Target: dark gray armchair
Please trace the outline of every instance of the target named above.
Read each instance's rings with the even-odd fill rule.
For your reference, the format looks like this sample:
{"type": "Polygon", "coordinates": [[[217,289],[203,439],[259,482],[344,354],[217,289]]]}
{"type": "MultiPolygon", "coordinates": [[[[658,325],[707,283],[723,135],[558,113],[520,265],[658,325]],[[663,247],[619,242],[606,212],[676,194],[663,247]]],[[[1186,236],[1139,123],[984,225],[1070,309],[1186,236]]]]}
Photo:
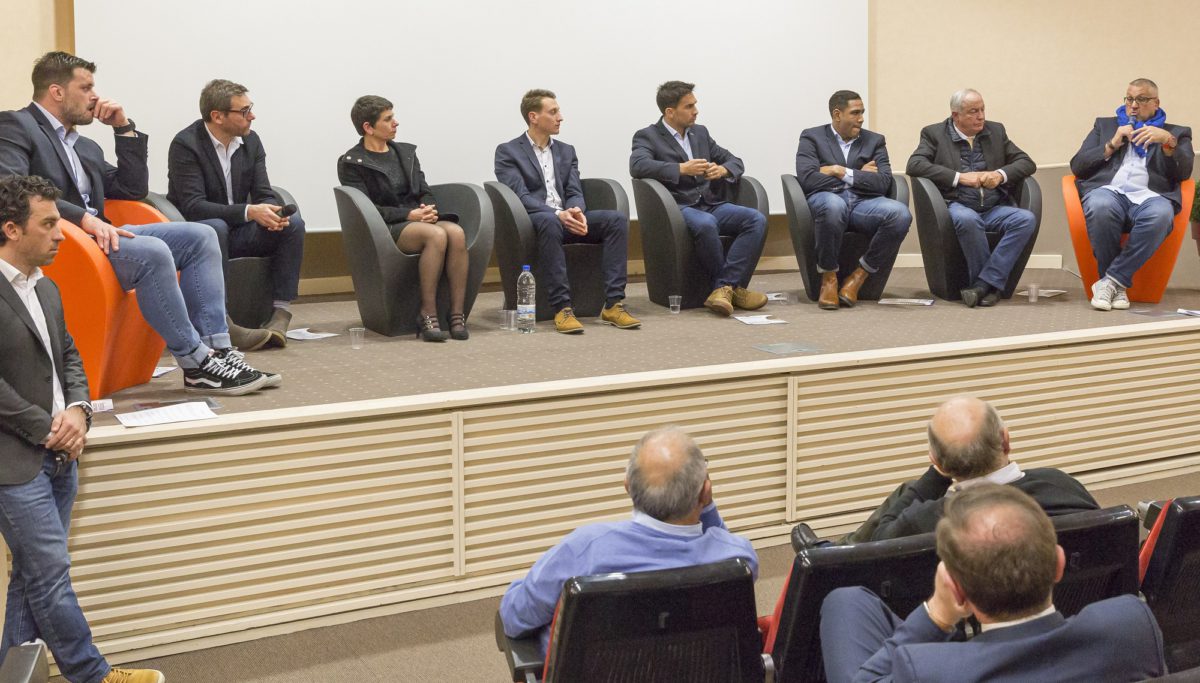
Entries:
{"type": "MultiPolygon", "coordinates": [[[[821,274],[817,271],[814,223],[804,192],[795,175],[783,173],[782,180],[785,207],[788,218],[789,230],[806,294],[812,302],[819,298],[821,274]]],[[[858,261],[867,250],[870,240],[866,235],[848,231],[843,236],[841,251],[839,255],[839,281],[850,275],[858,266],[858,261]]],[[[865,282],[858,295],[859,300],[880,300],[895,261],[882,266],[865,282]]],[[[893,182],[887,196],[900,202],[907,206],[909,202],[909,187],[904,177],[893,175],[893,182]]]]}
{"type": "Polygon", "coordinates": [[[0,683],[46,683],[49,679],[49,671],[46,645],[41,643],[27,643],[9,648],[0,668],[0,683]]]}
{"type": "MultiPolygon", "coordinates": [[[[540,284],[542,275],[539,269],[536,234],[527,212],[517,195],[507,186],[495,180],[484,184],[495,215],[496,253],[507,309],[516,309],[516,281],[523,265],[529,265],[540,284]]],[[[602,267],[602,245],[577,243],[564,245],[573,308],[577,316],[589,317],[598,315],[606,303],[602,267]]],[[[627,195],[617,182],[610,179],[588,178],[582,180],[584,200],[588,209],[616,210],[629,218],[629,205],[627,195]]],[[[537,300],[536,320],[551,320],[556,312],[548,305],[545,285],[539,285],[536,290],[537,300]]]]}
{"type": "MultiPolygon", "coordinates": [[[[710,293],[710,275],[703,270],[694,254],[693,239],[684,222],[680,208],[666,188],[659,181],[651,179],[633,179],[632,183],[641,231],[646,282],[650,301],[662,306],[669,306],[669,295],[682,295],[681,308],[695,308],[701,306],[710,293]]],[[[761,184],[753,177],[745,175],[739,180],[735,204],[758,210],[765,216],[769,216],[767,196],[761,184]]],[[[722,236],[721,240],[726,252],[732,242],[731,237],[722,236]]],[[[761,251],[754,256],[756,261],[761,255],[761,251]]]]}
{"type": "MultiPolygon", "coordinates": [[[[952,223],[947,205],[941,192],[933,182],[926,178],[912,178],[915,217],[925,273],[930,290],[935,296],[947,300],[961,300],[960,290],[970,285],[967,264],[952,223]]],[[[1014,266],[1002,294],[1005,299],[1010,298],[1015,290],[1031,254],[1039,232],[1042,215],[1042,196],[1040,187],[1033,177],[1027,177],[1021,185],[1017,206],[1030,210],[1036,216],[1034,233],[1014,266]]],[[[989,246],[994,249],[1001,237],[1000,233],[988,232],[989,246]]]]}
{"type": "MultiPolygon", "coordinates": [[[[343,186],[334,188],[346,258],[350,268],[360,315],[366,328],[383,335],[394,336],[416,332],[420,304],[418,273],[419,254],[405,254],[397,247],[378,211],[367,196],[355,188],[343,186]]],[[[482,187],[464,182],[433,185],[431,189],[440,212],[457,214],[466,237],[469,261],[464,312],[469,315],[483,279],[492,250],[494,235],[494,216],[489,200],[482,187]]],[[[444,274],[437,295],[440,327],[448,330],[449,296],[448,283],[444,274]]]]}

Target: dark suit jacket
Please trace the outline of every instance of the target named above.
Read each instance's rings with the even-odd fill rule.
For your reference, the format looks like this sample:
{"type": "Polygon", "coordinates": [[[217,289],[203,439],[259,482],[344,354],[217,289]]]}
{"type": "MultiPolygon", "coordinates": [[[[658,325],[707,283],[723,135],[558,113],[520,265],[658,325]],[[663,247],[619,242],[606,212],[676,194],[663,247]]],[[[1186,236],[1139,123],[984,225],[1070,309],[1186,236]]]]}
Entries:
{"type": "MultiPolygon", "coordinates": [[[[943,515],[944,497],[952,482],[931,466],[922,477],[902,486],[899,494],[888,498],[881,512],[878,524],[870,540],[883,540],[932,532],[943,515]]],[[[1052,468],[1033,468],[1024,471],[1024,476],[1011,485],[1030,495],[1050,516],[1054,516],[1099,509],[1099,505],[1082,484],[1066,473],[1052,468]]]]}
{"type": "MultiPolygon", "coordinates": [[[[938,186],[947,202],[956,201],[957,191],[953,184],[955,175],[959,170],[961,161],[959,148],[950,135],[951,118],[944,121],[926,126],[922,129],[919,144],[908,161],[906,171],[909,176],[929,178],[938,186]]],[[[1009,181],[995,190],[1001,190],[1011,204],[1018,195],[1022,181],[1036,171],[1036,164],[1008,138],[1004,126],[998,122],[986,121],[983,129],[976,139],[981,146],[988,170],[1003,170],[1009,181]]]]}
{"type": "MultiPolygon", "coordinates": [[[[1069,163],[1081,197],[1092,190],[1110,184],[1122,162],[1128,143],[1106,160],[1104,156],[1105,143],[1112,139],[1118,126],[1116,117],[1101,117],[1096,119],[1093,129],[1084,140],[1079,150],[1069,163]]],[[[1146,166],[1149,176],[1149,189],[1168,199],[1173,205],[1176,212],[1181,210],[1180,182],[1189,178],[1193,172],[1194,158],[1191,129],[1186,126],[1167,124],[1163,127],[1177,138],[1177,147],[1170,158],[1161,151],[1161,145],[1151,145],[1146,155],[1146,166]]]]}
{"type": "Polygon", "coordinates": [[[245,213],[247,204],[271,203],[279,205],[279,200],[272,192],[266,168],[266,154],[258,134],[252,130],[243,139],[243,143],[231,158],[231,177],[234,203],[230,205],[221,165],[203,121],[198,120],[174,136],[169,149],[168,160],[168,200],[177,207],[187,220],[194,221],[217,218],[232,226],[246,222],[245,213]]]}
{"type": "Polygon", "coordinates": [[[796,157],[796,176],[807,197],[819,192],[841,190],[845,185],[841,179],[819,173],[822,166],[837,164],[856,171],[854,183],[850,188],[854,193],[864,197],[874,197],[885,196],[891,188],[893,180],[884,135],[862,129],[858,137],[852,141],[849,160],[845,158],[830,124],[803,130],[799,142],[796,157]],[[875,161],[878,168],[878,173],[858,172],[869,161],[875,161]]]}
{"type": "MultiPolygon", "coordinates": [[[[52,397],[51,361],[28,311],[6,278],[0,276],[0,486],[29,482],[40,471],[45,451],[39,447],[49,433],[51,423],[52,397]]],[[[47,324],[55,367],[64,393],[65,405],[88,400],[88,386],[79,355],[65,325],[61,300],[57,286],[48,278],[42,278],[35,287],[47,324]]]]}
{"type": "MultiPolygon", "coordinates": [[[[509,142],[498,145],[495,154],[495,174],[497,179],[515,192],[528,212],[554,212],[546,202],[547,193],[542,169],[527,135],[523,133],[509,142]]],[[[575,149],[570,145],[555,139],[550,146],[551,155],[554,161],[555,188],[565,208],[577,207],[586,212],[575,149]]]]}
{"type": "Polygon", "coordinates": [[[703,125],[694,125],[688,130],[690,143],[694,157],[724,166],[730,172],[727,177],[719,181],[709,181],[701,177],[680,175],[679,164],[689,160],[681,147],[667,130],[661,117],[658,122],[636,132],[633,136],[630,171],[632,178],[647,178],[661,181],[680,206],[692,206],[703,200],[711,206],[731,201],[738,180],[744,173],[743,161],[718,145],[703,125]]]}
{"type": "MultiPolygon", "coordinates": [[[[385,223],[394,224],[407,222],[409,213],[421,204],[436,204],[435,199],[422,171],[415,150],[415,145],[393,141],[388,143],[394,152],[398,153],[409,184],[401,194],[393,189],[384,169],[377,166],[367,155],[361,138],[359,143],[339,157],[337,168],[340,183],[363,191],[375,205],[385,223]]],[[[450,215],[438,212],[446,220],[458,220],[450,215]]]]}
{"type": "Polygon", "coordinates": [[[1165,673],[1161,632],[1149,608],[1135,596],[1125,595],[1090,604],[1069,620],[1057,612],[1022,624],[986,631],[966,642],[946,642],[947,636],[932,623],[923,605],[915,609],[875,655],[864,664],[853,681],[906,681],[970,683],[976,681],[997,683],[1043,681],[1138,681],[1165,673]]]}
{"type": "MultiPolygon", "coordinates": [[[[57,203],[60,215],[78,226],[86,213],[83,200],[74,181],[69,160],[49,121],[34,104],[21,110],[0,112],[0,175],[36,175],[48,179],[64,193],[57,203]]],[[[113,167],[104,159],[102,150],[94,141],[81,136],[75,144],[75,151],[93,187],[91,200],[100,217],[104,219],[104,199],[142,200],[148,193],[147,136],[139,131],[136,137],[115,135],[115,149],[119,164],[113,167]]]]}

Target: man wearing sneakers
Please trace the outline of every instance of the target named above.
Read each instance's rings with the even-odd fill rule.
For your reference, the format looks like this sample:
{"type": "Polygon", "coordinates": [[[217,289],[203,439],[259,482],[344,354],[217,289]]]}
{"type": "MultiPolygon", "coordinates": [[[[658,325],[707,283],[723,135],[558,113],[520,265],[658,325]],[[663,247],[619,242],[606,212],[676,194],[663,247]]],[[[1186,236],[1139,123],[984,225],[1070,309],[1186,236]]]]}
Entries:
{"type": "Polygon", "coordinates": [[[663,115],[657,122],[634,133],[629,171],[633,178],[653,179],[663,183],[680,207],[684,221],[693,239],[695,254],[711,279],[712,291],[704,305],[718,315],[730,316],[735,308],[755,310],[764,306],[767,300],[764,294],[747,289],[762,250],[766,234],[766,218],[756,210],[728,201],[745,169],[742,161],[714,141],[704,126],[695,124],[698,114],[694,84],[671,80],[658,87],[656,102],[663,115]],[[727,254],[722,250],[721,235],[732,235],[734,240],[727,254]]]}
{"type": "Polygon", "coordinates": [[[1180,182],[1191,176],[1194,160],[1190,127],[1166,123],[1166,112],[1159,107],[1158,90],[1154,81],[1140,78],[1130,82],[1122,105],[1117,108],[1115,117],[1097,117],[1093,128],[1070,163],[1082,201],[1088,236],[1097,262],[1100,279],[1092,287],[1091,307],[1104,311],[1130,308],[1126,292],[1137,270],[1150,259],[1171,231],[1174,216],[1181,208],[1180,182]],[[1123,247],[1121,238],[1126,233],[1130,236],[1123,247]]]}
{"type": "Polygon", "coordinates": [[[528,212],[536,234],[540,281],[545,283],[549,304],[556,310],[555,327],[562,334],[582,333],[584,328],[573,313],[563,244],[602,243],[602,270],[606,292],[606,303],[600,317],[602,322],[624,329],[638,328],[641,323],[624,308],[627,267],[628,220],[620,212],[609,210],[586,210],[576,155],[573,146],[551,138],[559,132],[563,118],[554,92],[537,89],[526,92],[519,107],[528,130],[514,139],[498,146],[495,153],[495,176],[515,192],[528,212]]]}
{"type": "Polygon", "coordinates": [[[220,253],[215,234],[208,226],[191,223],[166,223],[116,228],[105,219],[104,199],[142,199],[148,192],[147,140],[117,102],[99,98],[94,89],[95,64],[63,52],[48,53],[35,62],[32,76],[34,102],[20,111],[0,112],[0,175],[38,175],[52,182],[63,193],[56,206],[61,216],[91,235],[108,258],[121,287],[136,290],[140,310],[151,327],[161,335],[184,373],[185,389],[206,393],[240,395],[282,381],[279,375],[253,370],[231,343],[225,315],[225,295],[220,253]],[[95,119],[113,129],[118,166],[107,163],[98,144],[78,134],[76,126],[91,124],[95,119]]]}

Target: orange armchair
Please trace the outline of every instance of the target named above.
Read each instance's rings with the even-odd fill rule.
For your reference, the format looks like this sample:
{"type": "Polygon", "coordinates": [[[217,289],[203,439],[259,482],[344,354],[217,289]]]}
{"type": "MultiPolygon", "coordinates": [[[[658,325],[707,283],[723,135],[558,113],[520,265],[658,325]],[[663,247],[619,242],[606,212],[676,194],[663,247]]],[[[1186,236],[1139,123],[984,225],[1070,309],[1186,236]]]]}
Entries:
{"type": "MultiPolygon", "coordinates": [[[[1156,252],[1135,274],[1131,285],[1127,291],[1128,298],[1134,302],[1159,303],[1167,286],[1188,228],[1188,223],[1194,196],[1194,181],[1189,179],[1181,182],[1181,197],[1183,204],[1180,212],[1176,214],[1172,231],[1156,252]]],[[[1092,285],[1099,279],[1098,267],[1089,241],[1081,200],[1073,174],[1062,179],[1062,189],[1071,238],[1085,292],[1090,293],[1092,285]]]]}
{"type": "MultiPolygon", "coordinates": [[[[43,269],[46,275],[56,282],[61,292],[67,327],[80,354],[92,400],[101,398],[121,389],[149,381],[165,347],[165,342],[144,320],[137,303],[135,293],[122,289],[106,256],[86,232],[63,219],[60,223],[65,237],[53,264],[43,269]]],[[[165,217],[153,207],[134,201],[110,200],[105,203],[106,215],[114,225],[143,224],[166,221],[165,217]]]]}

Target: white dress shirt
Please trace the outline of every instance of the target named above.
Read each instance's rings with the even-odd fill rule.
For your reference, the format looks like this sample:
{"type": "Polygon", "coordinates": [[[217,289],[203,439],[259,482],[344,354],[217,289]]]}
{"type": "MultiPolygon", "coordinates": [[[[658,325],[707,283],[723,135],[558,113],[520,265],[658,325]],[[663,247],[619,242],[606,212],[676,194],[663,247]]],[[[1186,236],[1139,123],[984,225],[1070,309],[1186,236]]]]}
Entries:
{"type": "Polygon", "coordinates": [[[546,203],[557,211],[563,211],[563,202],[556,190],[556,179],[554,162],[551,147],[554,143],[552,137],[544,148],[538,146],[528,133],[526,134],[541,168],[546,190],[546,203]]]}
{"type": "Polygon", "coordinates": [[[65,400],[54,358],[46,319],[35,288],[37,283],[43,276],[41,269],[37,267],[31,277],[27,277],[7,261],[0,259],[0,270],[26,308],[34,323],[52,366],[52,404],[51,417],[56,416],[65,409],[65,400]]]}
{"type": "Polygon", "coordinates": [[[686,130],[682,136],[673,128],[664,121],[660,123],[664,128],[681,147],[685,153],[688,160],[695,159],[690,142],[690,129],[686,130]]]}
{"type": "Polygon", "coordinates": [[[77,188],[82,197],[86,211],[94,216],[99,213],[92,205],[91,198],[92,189],[90,179],[84,170],[74,147],[80,136],[75,128],[67,132],[65,125],[39,103],[33,103],[50,122],[70,162],[70,169],[77,188]]]}
{"type": "MultiPolygon", "coordinates": [[[[243,144],[243,137],[235,136],[227,146],[220,142],[205,125],[205,129],[208,134],[212,143],[222,170],[227,194],[227,205],[234,205],[231,171],[231,158],[243,144]]],[[[247,220],[248,206],[244,213],[243,219],[247,220]]]]}

